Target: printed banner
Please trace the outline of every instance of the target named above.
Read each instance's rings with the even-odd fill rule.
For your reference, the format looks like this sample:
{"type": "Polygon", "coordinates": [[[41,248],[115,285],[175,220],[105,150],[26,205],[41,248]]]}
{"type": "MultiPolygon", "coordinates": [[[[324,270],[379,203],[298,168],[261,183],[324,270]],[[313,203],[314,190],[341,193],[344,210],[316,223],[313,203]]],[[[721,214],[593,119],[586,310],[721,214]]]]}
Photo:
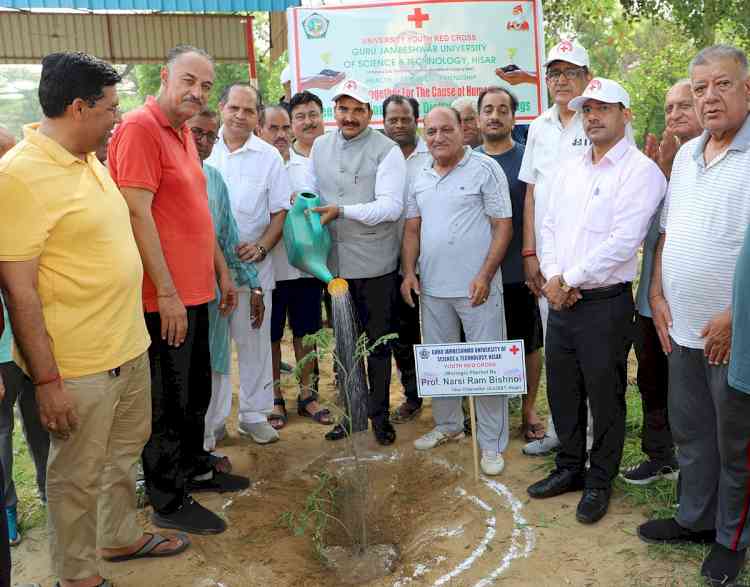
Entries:
{"type": "Polygon", "coordinates": [[[361,5],[346,5],[288,9],[289,50],[293,92],[307,90],[317,93],[324,103],[326,124],[333,125],[332,88],[345,79],[353,79],[369,87],[374,125],[382,125],[382,100],[396,92],[419,100],[422,116],[436,106],[449,105],[456,99],[464,96],[477,97],[484,88],[493,84],[508,88],[519,98],[518,122],[530,122],[546,108],[546,90],[542,73],[543,47],[541,1],[537,0],[438,0],[422,2],[383,2],[361,5]]]}
{"type": "Polygon", "coordinates": [[[414,346],[417,373],[418,393],[420,397],[440,397],[484,395],[520,395],[526,393],[526,379],[524,346],[523,339],[493,342],[419,345],[414,346]]]}

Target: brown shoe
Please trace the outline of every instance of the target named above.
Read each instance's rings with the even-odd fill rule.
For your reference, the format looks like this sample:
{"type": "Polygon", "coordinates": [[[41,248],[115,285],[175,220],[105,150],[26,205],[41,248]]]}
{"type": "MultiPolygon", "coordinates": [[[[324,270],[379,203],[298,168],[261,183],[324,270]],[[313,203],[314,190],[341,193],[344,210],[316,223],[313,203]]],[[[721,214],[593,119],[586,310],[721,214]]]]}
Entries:
{"type": "Polygon", "coordinates": [[[399,424],[409,422],[415,419],[419,414],[421,410],[421,406],[407,401],[402,404],[391,414],[390,421],[395,424],[399,424]]]}

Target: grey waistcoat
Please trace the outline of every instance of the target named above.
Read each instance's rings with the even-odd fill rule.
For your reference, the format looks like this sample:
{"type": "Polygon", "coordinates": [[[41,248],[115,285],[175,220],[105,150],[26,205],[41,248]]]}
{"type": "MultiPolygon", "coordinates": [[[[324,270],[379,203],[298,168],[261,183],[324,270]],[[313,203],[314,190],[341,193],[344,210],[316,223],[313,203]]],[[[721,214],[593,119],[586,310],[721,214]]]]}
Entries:
{"type": "MultiPolygon", "coordinates": [[[[316,140],[312,156],[314,169],[322,202],[326,205],[342,206],[375,202],[375,183],[378,166],[396,143],[381,133],[369,128],[353,139],[345,140],[339,131],[329,133],[316,140]]],[[[334,275],[350,279],[377,277],[396,270],[400,244],[397,222],[383,222],[373,226],[368,226],[357,221],[339,217],[329,225],[333,243],[328,260],[328,267],[334,275]]]]}

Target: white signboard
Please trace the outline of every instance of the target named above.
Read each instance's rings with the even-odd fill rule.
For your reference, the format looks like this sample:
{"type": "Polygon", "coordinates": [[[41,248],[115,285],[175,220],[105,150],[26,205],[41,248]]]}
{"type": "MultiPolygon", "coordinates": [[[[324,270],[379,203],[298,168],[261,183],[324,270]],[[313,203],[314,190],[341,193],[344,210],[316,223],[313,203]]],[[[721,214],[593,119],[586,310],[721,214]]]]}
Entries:
{"type": "Polygon", "coordinates": [[[523,340],[511,340],[507,341],[418,345],[414,346],[419,397],[477,396],[482,395],[520,395],[526,393],[525,353],[523,340]]]}
{"type": "Polygon", "coordinates": [[[518,98],[519,104],[516,121],[527,124],[546,108],[546,90],[543,73],[543,41],[541,0],[399,0],[362,4],[328,5],[315,8],[297,7],[288,9],[289,51],[293,91],[310,90],[323,100],[326,124],[333,125],[332,96],[335,85],[349,79],[368,86],[373,110],[373,124],[382,125],[382,101],[392,93],[418,99],[422,116],[435,106],[449,105],[458,97],[477,97],[488,85],[509,88],[518,98]]]}

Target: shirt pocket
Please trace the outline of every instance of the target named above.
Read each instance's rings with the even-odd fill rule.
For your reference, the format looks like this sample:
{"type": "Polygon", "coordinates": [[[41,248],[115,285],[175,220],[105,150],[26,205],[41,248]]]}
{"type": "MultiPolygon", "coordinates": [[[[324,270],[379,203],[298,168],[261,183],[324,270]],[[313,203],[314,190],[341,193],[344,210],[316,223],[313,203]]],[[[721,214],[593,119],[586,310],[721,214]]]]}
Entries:
{"type": "Polygon", "coordinates": [[[584,219],[584,227],[591,232],[600,233],[607,232],[611,229],[612,218],[614,211],[613,197],[600,193],[592,196],[586,209],[584,219]]]}
{"type": "Polygon", "coordinates": [[[456,184],[456,194],[461,197],[466,198],[481,198],[482,192],[483,178],[477,177],[467,177],[456,184]]]}
{"type": "Polygon", "coordinates": [[[240,197],[236,207],[239,213],[249,216],[257,216],[263,209],[267,208],[268,190],[268,182],[266,176],[250,173],[243,173],[239,175],[240,197]]]}

